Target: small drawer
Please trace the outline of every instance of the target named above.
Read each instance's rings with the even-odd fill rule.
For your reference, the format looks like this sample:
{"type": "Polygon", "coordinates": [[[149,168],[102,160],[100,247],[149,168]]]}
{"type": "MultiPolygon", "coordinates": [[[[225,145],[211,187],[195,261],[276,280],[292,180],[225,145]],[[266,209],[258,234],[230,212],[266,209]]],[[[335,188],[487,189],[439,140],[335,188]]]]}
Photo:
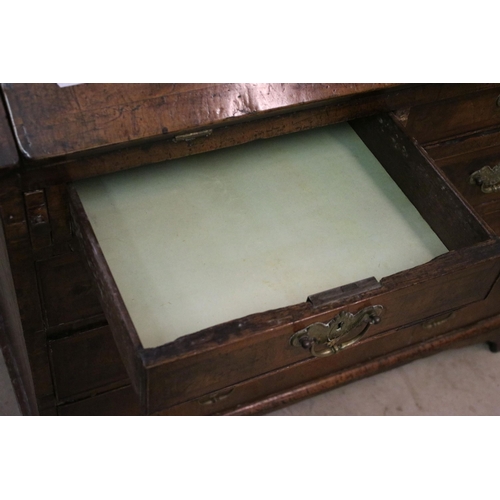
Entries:
{"type": "Polygon", "coordinates": [[[102,314],[102,312],[92,278],[81,256],[76,253],[68,253],[59,255],[37,262],[37,272],[39,280],[45,318],[48,326],[53,327],[73,322],[84,318],[88,318],[102,314]]]}
{"type": "Polygon", "coordinates": [[[428,148],[427,151],[434,160],[437,166],[441,168],[450,181],[476,210],[482,218],[492,229],[495,233],[500,235],[500,130],[495,130],[488,133],[475,136],[466,137],[461,140],[451,143],[437,144],[428,148]]]}
{"type": "Polygon", "coordinates": [[[73,400],[90,394],[107,390],[113,385],[125,385],[128,381],[128,377],[109,327],[106,326],[74,335],[65,338],[49,341],[49,347],[51,359],[52,371],[57,397],[59,401],[73,400]]]}
{"type": "Polygon", "coordinates": [[[409,135],[413,137],[421,144],[427,144],[451,139],[457,137],[474,133],[483,130],[500,126],[500,85],[483,91],[468,94],[461,97],[413,107],[410,111],[406,127],[409,135]]]}
{"type": "MultiPolygon", "coordinates": [[[[301,377],[317,378],[327,371],[360,362],[369,355],[371,340],[388,334],[383,349],[413,341],[402,332],[407,325],[418,324],[486,299],[500,271],[500,243],[411,139],[388,115],[359,120],[350,124],[359,136],[354,143],[337,143],[333,130],[319,131],[332,151],[304,161],[300,171],[287,162],[278,163],[286,169],[274,174],[264,163],[261,149],[251,144],[244,150],[228,149],[229,164],[221,165],[220,152],[199,170],[174,163],[118,174],[131,189],[122,201],[113,190],[115,180],[108,178],[106,187],[88,180],[69,189],[73,226],[100,292],[100,300],[133,385],[138,394],[145,413],[152,414],[201,398],[202,406],[235,401],[223,390],[267,374],[305,363],[308,375],[298,369],[294,384],[301,384],[301,377]],[[383,208],[386,203],[392,208],[401,195],[412,208],[396,214],[398,219],[426,226],[425,253],[400,263],[395,256],[408,254],[420,246],[383,208]],[[264,193],[264,200],[286,204],[286,210],[268,209],[260,220],[253,222],[246,205],[264,193]],[[236,257],[253,261],[246,271],[232,271],[227,291],[219,285],[218,276],[236,257]],[[267,253],[268,241],[258,237],[259,225],[269,225],[273,234],[289,228],[281,244],[267,253]],[[387,245],[397,252],[389,260],[403,267],[390,269],[379,260],[388,229],[397,227],[393,241],[387,245]],[[217,307],[224,319],[169,337],[179,324],[192,325],[195,318],[208,319],[217,307]],[[259,290],[250,281],[265,265],[267,270],[286,268],[281,281],[259,278],[259,290]],[[170,171],[176,175],[164,185],[150,181],[158,197],[148,198],[143,182],[170,171]],[[193,237],[197,243],[174,256],[167,240],[193,237]],[[240,245],[215,265],[210,257],[224,251],[228,231],[240,245]],[[190,299],[190,306],[181,312],[163,293],[165,289],[190,299]],[[247,153],[257,148],[257,165],[264,173],[250,170],[238,151],[247,153]],[[122,202],[129,212],[101,228],[108,210],[115,210],[122,202]],[[362,181],[354,181],[356,165],[345,168],[351,158],[364,160],[362,181]],[[228,183],[225,174],[237,169],[244,178],[239,189],[228,183]],[[126,226],[133,216],[148,236],[147,241],[126,226]],[[342,195],[359,201],[359,206],[330,205],[330,199],[338,201],[342,195]],[[192,197],[190,185],[180,184],[175,176],[187,173],[189,182],[199,182],[192,197]],[[177,293],[185,278],[199,278],[189,292],[177,293]],[[375,199],[382,191],[386,196],[377,207],[366,209],[364,201],[375,199]],[[160,202],[180,194],[179,203],[165,210],[160,202]],[[274,286],[285,297],[277,304],[267,294],[274,286]],[[315,162],[325,161],[324,177],[316,178],[315,162]],[[356,248],[367,253],[347,264],[348,255],[356,248]],[[248,289],[259,299],[254,311],[249,309],[248,289]],[[354,243],[347,253],[334,245],[340,240],[354,243]],[[377,214],[371,228],[363,227],[364,217],[377,214]],[[289,182],[300,195],[281,194],[289,182]],[[366,182],[375,189],[356,198],[366,182]],[[354,239],[375,227],[367,241],[354,239]],[[322,194],[326,200],[323,209],[314,204],[322,194]],[[254,249],[260,257],[244,254],[248,247],[254,249]],[[314,240],[309,230],[322,227],[314,240]],[[324,253],[313,253],[327,240],[324,253]],[[345,154],[337,165],[333,157],[345,154]],[[115,264],[129,258],[126,266],[115,264]],[[218,218],[226,222],[217,229],[218,218]],[[164,325],[155,330],[155,320],[164,325]],[[214,235],[214,246],[206,242],[214,235]],[[291,251],[292,261],[284,260],[291,251]],[[204,285],[205,295],[197,292],[204,285]],[[182,232],[187,225],[191,234],[182,232]]],[[[276,146],[278,150],[303,144],[300,136],[290,136],[276,146]]],[[[257,398],[260,390],[249,389],[242,398],[257,398]]],[[[352,137],[344,125],[334,130],[352,137]]],[[[266,390],[280,390],[276,380],[266,390]]]]}

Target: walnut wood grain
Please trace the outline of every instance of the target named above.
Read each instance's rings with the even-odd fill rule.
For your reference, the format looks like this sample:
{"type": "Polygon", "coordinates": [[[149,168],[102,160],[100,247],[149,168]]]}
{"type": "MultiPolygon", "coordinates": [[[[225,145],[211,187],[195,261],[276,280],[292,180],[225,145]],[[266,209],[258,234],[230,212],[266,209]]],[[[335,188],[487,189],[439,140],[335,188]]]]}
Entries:
{"type": "Polygon", "coordinates": [[[261,114],[282,112],[288,109],[314,105],[318,102],[341,98],[394,87],[390,84],[152,84],[85,84],[61,89],[55,84],[2,84],[6,100],[13,118],[19,146],[26,158],[40,160],[78,153],[100,147],[114,147],[136,141],[142,141],[157,137],[177,135],[193,129],[211,128],[250,118],[257,113],[261,114]]]}
{"type": "MultiPolygon", "coordinates": [[[[85,84],[61,89],[55,84],[3,84],[3,91],[13,119],[19,146],[26,157],[35,160],[52,159],[98,148],[115,147],[135,142],[142,142],[155,138],[168,137],[194,130],[224,126],[268,114],[278,114],[375,92],[396,92],[409,85],[385,84],[265,84],[85,84]]],[[[452,85],[415,85],[406,101],[406,105],[414,105],[452,97],[489,86],[484,84],[452,85]]]]}
{"type": "Polygon", "coordinates": [[[56,327],[60,325],[67,325],[82,319],[97,317],[103,313],[97,295],[97,291],[83,259],[77,252],[70,252],[38,261],[36,265],[46,327],[56,327]]]}
{"type": "MultiPolygon", "coordinates": [[[[296,132],[381,112],[395,110],[400,107],[458,96],[485,86],[483,85],[453,85],[433,84],[414,86],[393,86],[384,90],[342,96],[337,99],[316,102],[315,107],[305,105],[298,108],[289,107],[281,114],[255,112],[248,121],[241,122],[237,120],[229,126],[217,122],[211,126],[213,133],[207,137],[202,137],[190,142],[177,142],[168,134],[145,140],[126,142],[114,148],[104,147],[96,147],[87,151],[84,155],[77,153],[47,160],[27,162],[30,166],[23,177],[25,190],[33,190],[60,183],[108,173],[166,160],[232,146],[259,139],[296,132]]],[[[120,130],[125,126],[121,118],[112,122],[115,129],[120,130]]],[[[180,106],[177,112],[183,115],[184,111],[180,106]]]]}
{"type": "Polygon", "coordinates": [[[499,103],[500,93],[500,84],[479,92],[468,94],[460,98],[416,106],[411,108],[406,126],[408,133],[422,144],[426,144],[445,140],[500,125],[500,107],[499,103]]]}

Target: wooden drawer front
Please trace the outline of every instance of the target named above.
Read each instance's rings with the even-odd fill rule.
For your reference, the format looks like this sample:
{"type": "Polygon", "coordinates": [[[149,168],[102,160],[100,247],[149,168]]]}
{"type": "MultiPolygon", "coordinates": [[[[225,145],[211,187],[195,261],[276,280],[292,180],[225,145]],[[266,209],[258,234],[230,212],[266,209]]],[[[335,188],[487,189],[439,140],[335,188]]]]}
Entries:
{"type": "Polygon", "coordinates": [[[46,322],[48,326],[56,326],[102,314],[102,310],[90,275],[81,256],[76,253],[70,253],[57,256],[37,263],[38,272],[46,322]]]}
{"type": "MultiPolygon", "coordinates": [[[[373,293],[369,299],[338,308],[323,308],[323,312],[315,311],[307,304],[295,310],[295,319],[284,317],[271,323],[267,329],[262,325],[260,333],[251,324],[243,326],[256,333],[239,342],[223,345],[199,354],[180,359],[172,358],[159,362],[153,350],[144,354],[147,366],[149,353],[155,361],[147,367],[148,405],[149,411],[153,413],[187,398],[194,398],[276,369],[312,357],[308,350],[290,346],[290,339],[293,333],[317,322],[328,322],[344,309],[354,313],[370,305],[381,304],[384,309],[381,322],[368,328],[365,339],[397,328],[407,324],[425,320],[471,303],[483,300],[487,295],[500,270],[497,260],[481,265],[473,265],[455,273],[443,275],[436,279],[390,290],[390,278],[386,280],[388,287],[383,292],[373,293]]],[[[236,322],[227,324],[227,330],[245,336],[241,326],[236,322]]]]}
{"type": "MultiPolygon", "coordinates": [[[[373,373],[384,370],[384,359],[396,352],[401,352],[401,357],[411,356],[411,352],[405,353],[401,350],[421,344],[421,348],[425,348],[425,343],[434,340],[442,335],[474,323],[471,307],[457,311],[449,312],[421,323],[398,330],[393,330],[360,342],[351,348],[325,358],[309,359],[239,384],[225,388],[180,405],[158,412],[157,415],[209,415],[229,413],[243,414],[252,412],[252,402],[273,396],[280,398],[280,393],[293,392],[294,388],[321,378],[339,376],[330,383],[324,386],[322,390],[330,389],[370,374],[360,367],[371,363],[373,373]]],[[[295,401],[294,395],[287,396],[288,403],[295,401]]],[[[500,317],[495,324],[500,325],[500,317]]]]}
{"type": "Polygon", "coordinates": [[[500,125],[500,106],[498,100],[500,96],[500,86],[483,91],[466,95],[457,99],[452,99],[411,108],[407,124],[407,132],[422,144],[440,141],[494,127],[500,125]]]}
{"type": "Polygon", "coordinates": [[[329,357],[309,359],[297,363],[290,367],[285,367],[243,383],[228,387],[201,397],[193,401],[178,405],[157,413],[159,415],[208,415],[224,413],[237,409],[238,405],[247,405],[252,402],[274,394],[289,390],[301,384],[347,369],[352,366],[371,360],[383,355],[435,336],[435,332],[418,325],[401,330],[394,330],[379,335],[329,357]]]}
{"type": "Polygon", "coordinates": [[[113,384],[126,384],[128,380],[127,374],[108,326],[81,333],[75,334],[70,337],[49,341],[53,376],[57,396],[59,401],[81,397],[100,390],[101,392],[113,384]]]}
{"type": "Polygon", "coordinates": [[[141,412],[137,397],[130,385],[77,402],[62,405],[57,408],[58,415],[65,416],[140,416],[141,412]]]}

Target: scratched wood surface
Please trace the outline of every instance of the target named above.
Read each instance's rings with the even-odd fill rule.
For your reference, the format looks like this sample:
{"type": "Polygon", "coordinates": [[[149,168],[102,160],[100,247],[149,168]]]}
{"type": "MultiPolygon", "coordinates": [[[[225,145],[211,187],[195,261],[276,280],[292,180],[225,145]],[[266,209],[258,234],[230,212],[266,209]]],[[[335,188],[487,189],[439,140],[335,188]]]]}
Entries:
{"type": "Polygon", "coordinates": [[[179,134],[187,130],[215,126],[249,118],[256,114],[276,113],[291,108],[310,106],[317,103],[389,88],[395,86],[391,84],[84,84],[63,88],[55,84],[2,84],[5,97],[12,114],[19,144],[26,158],[40,160],[84,151],[98,147],[111,146],[157,137],[179,134]]]}

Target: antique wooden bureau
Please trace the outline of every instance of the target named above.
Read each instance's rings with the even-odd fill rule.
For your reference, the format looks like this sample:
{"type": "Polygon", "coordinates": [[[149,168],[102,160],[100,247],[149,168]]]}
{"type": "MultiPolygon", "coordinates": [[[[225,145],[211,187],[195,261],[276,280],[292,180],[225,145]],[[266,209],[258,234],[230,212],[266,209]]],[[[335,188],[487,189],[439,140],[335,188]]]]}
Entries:
{"type": "Polygon", "coordinates": [[[0,339],[23,413],[49,415],[191,415],[264,413],[297,400],[447,348],[485,341],[496,352],[500,336],[500,165],[500,111],[500,84],[140,84],[120,85],[82,84],[62,88],[56,84],[3,84],[0,112],[0,215],[2,220],[0,282],[0,339]]]}

